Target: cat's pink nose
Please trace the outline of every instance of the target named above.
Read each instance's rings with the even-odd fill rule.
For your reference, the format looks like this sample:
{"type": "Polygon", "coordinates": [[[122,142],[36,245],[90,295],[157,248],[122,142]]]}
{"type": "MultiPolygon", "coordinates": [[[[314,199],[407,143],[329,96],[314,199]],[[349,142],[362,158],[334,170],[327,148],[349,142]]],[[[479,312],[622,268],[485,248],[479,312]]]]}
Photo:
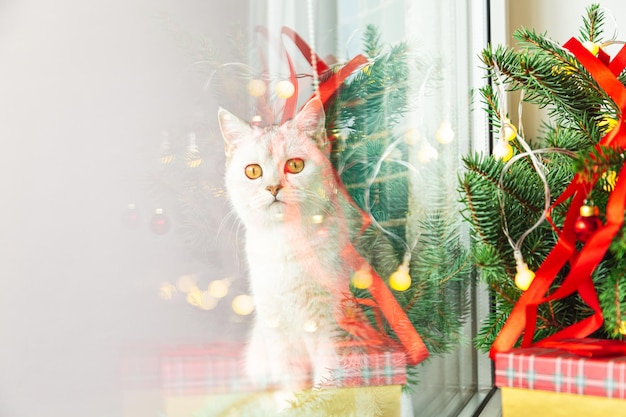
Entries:
{"type": "Polygon", "coordinates": [[[272,194],[272,196],[276,197],[279,191],[282,187],[281,185],[270,185],[272,186],[267,186],[266,189],[268,191],[272,194]]]}

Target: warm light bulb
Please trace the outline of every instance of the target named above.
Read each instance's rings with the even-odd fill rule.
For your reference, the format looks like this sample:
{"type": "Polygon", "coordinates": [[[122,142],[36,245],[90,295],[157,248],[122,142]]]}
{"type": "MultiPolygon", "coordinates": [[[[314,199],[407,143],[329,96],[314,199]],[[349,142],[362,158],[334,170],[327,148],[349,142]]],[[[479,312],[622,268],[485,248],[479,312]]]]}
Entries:
{"type": "Polygon", "coordinates": [[[239,315],[244,316],[251,314],[254,310],[254,301],[250,295],[243,294],[235,297],[234,298],[231,305],[234,312],[239,315]]]}
{"type": "Polygon", "coordinates": [[[267,88],[266,87],[266,83],[259,79],[253,79],[248,82],[247,88],[250,95],[255,97],[259,97],[265,94],[267,88]]]}
{"type": "Polygon", "coordinates": [[[493,157],[506,163],[513,155],[513,148],[508,142],[500,140],[493,148],[493,157]]]}
{"type": "Polygon", "coordinates": [[[194,275],[183,275],[178,278],[176,286],[180,292],[189,293],[192,289],[196,288],[196,276],[194,275]]]}
{"type": "Polygon", "coordinates": [[[515,278],[515,283],[517,287],[523,291],[525,291],[529,288],[535,277],[535,273],[531,270],[530,270],[526,264],[523,262],[517,265],[517,270],[515,278]]]}
{"type": "Polygon", "coordinates": [[[409,267],[403,264],[399,266],[397,270],[390,276],[389,280],[389,284],[391,288],[397,291],[405,291],[410,287],[411,283],[411,278],[409,274],[409,267]]]}
{"type": "Polygon", "coordinates": [[[431,145],[428,142],[424,141],[420,147],[418,151],[417,158],[420,163],[428,163],[434,160],[438,160],[438,151],[431,145]]]}
{"type": "Polygon", "coordinates": [[[311,222],[315,224],[320,224],[324,222],[324,216],[321,214],[318,214],[311,216],[311,222]]]}
{"type": "Polygon", "coordinates": [[[599,51],[600,47],[599,44],[596,43],[591,41],[584,41],[582,45],[590,52],[594,55],[597,55],[599,51]]]}
{"type": "Polygon", "coordinates": [[[196,286],[195,288],[188,292],[187,295],[186,299],[188,303],[196,307],[201,305],[202,299],[202,291],[200,291],[196,286]]]}
{"type": "Polygon", "coordinates": [[[282,80],[277,83],[276,88],[276,92],[278,96],[279,97],[285,99],[290,97],[294,94],[295,90],[295,86],[288,80],[282,80]]]}
{"type": "Polygon", "coordinates": [[[355,272],[352,277],[351,280],[353,286],[358,289],[366,289],[370,287],[373,281],[373,278],[369,268],[369,266],[365,266],[355,272]]]}
{"type": "Polygon", "coordinates": [[[511,124],[507,123],[507,124],[503,125],[501,129],[501,136],[505,141],[509,142],[513,140],[517,137],[517,130],[515,126],[511,124]]]}
{"type": "Polygon", "coordinates": [[[203,291],[201,292],[200,301],[198,307],[204,310],[211,310],[216,307],[218,303],[217,299],[213,297],[207,291],[203,291]]]}
{"type": "Polygon", "coordinates": [[[420,134],[417,129],[412,128],[408,128],[404,134],[404,140],[407,144],[412,145],[419,143],[421,137],[420,134]]]}
{"type": "Polygon", "coordinates": [[[208,293],[213,297],[217,299],[225,297],[228,293],[229,289],[229,285],[228,280],[224,279],[219,279],[213,281],[209,283],[208,288],[208,293]]]}
{"type": "Polygon", "coordinates": [[[441,144],[448,144],[452,142],[455,136],[455,133],[449,121],[443,121],[436,133],[436,137],[437,141],[441,144]]]}

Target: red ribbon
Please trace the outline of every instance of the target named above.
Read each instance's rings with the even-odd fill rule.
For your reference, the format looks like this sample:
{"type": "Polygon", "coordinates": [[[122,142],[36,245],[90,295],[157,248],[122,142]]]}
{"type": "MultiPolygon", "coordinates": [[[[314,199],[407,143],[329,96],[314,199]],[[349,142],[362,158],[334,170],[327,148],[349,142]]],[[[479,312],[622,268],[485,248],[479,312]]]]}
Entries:
{"type": "MultiPolygon", "coordinates": [[[[426,359],[429,353],[422,339],[404,311],[380,276],[375,271],[371,270],[373,281],[368,290],[372,296],[372,300],[362,299],[352,299],[356,303],[364,305],[380,310],[405,350],[408,364],[415,365],[426,359]]],[[[369,324],[366,317],[362,314],[353,316],[340,315],[337,319],[338,323],[348,332],[361,339],[370,347],[394,347],[397,343],[383,333],[382,324],[377,310],[375,314],[378,329],[369,324]]],[[[360,54],[353,58],[336,72],[332,73],[321,82],[317,93],[312,96],[318,95],[326,110],[332,97],[348,77],[368,63],[368,59],[360,54]]],[[[296,32],[284,26],[280,32],[292,40],[311,66],[315,57],[317,74],[325,75],[331,71],[330,67],[318,56],[296,32]]],[[[295,115],[297,103],[297,78],[293,62],[289,54],[285,51],[291,81],[296,89],[294,94],[286,99],[281,122],[287,121],[295,115]]],[[[355,271],[367,263],[350,243],[343,251],[344,259],[355,271]]],[[[364,220],[362,231],[370,224],[369,219],[352,199],[341,181],[336,181],[342,194],[361,214],[364,220]]],[[[258,27],[257,31],[265,36],[269,37],[266,29],[258,27]]],[[[338,174],[334,171],[333,175],[338,179],[338,174]]]]}
{"type": "MultiPolygon", "coordinates": [[[[357,70],[369,62],[365,56],[358,54],[336,72],[332,73],[329,77],[319,84],[318,95],[327,110],[330,99],[347,78],[357,70]]],[[[293,42],[310,65],[313,65],[313,59],[315,59],[316,65],[316,72],[320,77],[332,71],[328,64],[317,55],[297,32],[292,29],[284,26],[281,30],[281,34],[289,39],[293,42]]],[[[291,57],[285,49],[281,41],[281,52],[284,52],[289,72],[289,80],[294,87],[294,93],[289,97],[285,99],[285,104],[282,113],[281,124],[294,117],[297,109],[298,93],[298,86],[296,70],[291,57]]],[[[259,26],[255,30],[269,40],[269,33],[265,27],[259,26]]],[[[265,61],[261,52],[261,60],[265,61]]],[[[264,61],[263,66],[268,67],[264,61]]]]}
{"type": "MultiPolygon", "coordinates": [[[[554,347],[587,356],[611,353],[626,353],[626,343],[611,341],[604,341],[596,345],[572,342],[572,338],[585,338],[602,326],[603,318],[595,287],[591,275],[603,258],[617,232],[621,229],[626,205],[626,163],[621,170],[606,207],[606,223],[591,236],[580,251],[575,250],[576,239],[573,224],[588,193],[597,180],[597,173],[590,179],[577,174],[566,189],[553,204],[552,208],[572,198],[562,229],[556,230],[559,235],[557,243],[537,271],[533,282],[527,291],[522,294],[492,346],[490,353],[492,360],[496,353],[506,351],[512,348],[524,331],[522,347],[537,346],[554,347]],[[561,330],[553,335],[533,344],[538,305],[569,296],[576,291],[593,312],[591,316],[561,330]],[[559,272],[569,260],[570,270],[560,287],[550,295],[545,295],[559,272]]],[[[626,89],[616,77],[626,66],[626,45],[610,63],[605,56],[595,57],[576,39],[572,38],[564,45],[588,71],[600,86],[620,108],[619,123],[599,141],[596,151],[600,151],[601,146],[613,146],[624,150],[626,143],[626,130],[624,126],[624,113],[626,109],[626,89]]]]}
{"type": "MultiPolygon", "coordinates": [[[[320,83],[318,93],[320,99],[327,110],[329,100],[348,77],[361,67],[369,62],[364,55],[359,54],[353,58],[338,71],[334,73],[324,81],[320,83]]],[[[313,56],[315,57],[317,74],[322,75],[332,70],[316,53],[312,51],[308,44],[294,31],[287,27],[283,27],[281,33],[291,39],[298,48],[309,64],[313,66],[313,56]]],[[[286,100],[282,118],[283,122],[293,117],[295,113],[297,100],[297,94],[294,94],[286,100]]],[[[294,68],[290,64],[290,81],[296,85],[296,77],[294,68]]],[[[289,56],[288,63],[291,63],[289,56]]]]}

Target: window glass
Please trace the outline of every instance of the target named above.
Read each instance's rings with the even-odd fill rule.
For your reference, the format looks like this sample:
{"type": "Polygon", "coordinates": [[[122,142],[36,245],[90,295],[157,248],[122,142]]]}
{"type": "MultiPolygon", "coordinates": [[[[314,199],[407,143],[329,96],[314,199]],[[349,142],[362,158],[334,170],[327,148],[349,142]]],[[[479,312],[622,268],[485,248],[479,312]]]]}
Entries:
{"type": "Polygon", "coordinates": [[[0,112],[6,116],[0,126],[5,155],[0,186],[6,198],[0,210],[4,222],[0,330],[7,338],[0,346],[0,416],[161,416],[270,415],[278,401],[287,416],[316,408],[319,416],[381,409],[380,415],[470,416],[492,386],[488,361],[473,350],[472,336],[489,302],[483,289],[472,286],[472,271],[462,257],[470,242],[458,211],[458,179],[462,155],[486,146],[485,123],[472,92],[483,82],[475,56],[485,43],[486,12],[482,2],[382,0],[255,1],[232,0],[217,7],[211,2],[115,0],[97,5],[71,1],[6,1],[0,7],[0,112]],[[281,337],[263,342],[267,351],[250,362],[263,388],[251,386],[242,365],[260,315],[268,328],[284,330],[281,337]],[[284,397],[250,394],[302,383],[296,370],[345,386],[364,388],[317,393],[304,388],[284,397]],[[251,283],[251,275],[270,278],[294,275],[292,280],[251,283]],[[262,219],[260,212],[275,201],[287,201],[262,219]],[[278,372],[273,364],[287,357],[290,365],[278,372]],[[263,202],[256,196],[254,184],[262,184],[263,202]],[[266,234],[251,231],[253,225],[263,226],[266,234]],[[294,399],[301,409],[285,407],[294,399]]]}

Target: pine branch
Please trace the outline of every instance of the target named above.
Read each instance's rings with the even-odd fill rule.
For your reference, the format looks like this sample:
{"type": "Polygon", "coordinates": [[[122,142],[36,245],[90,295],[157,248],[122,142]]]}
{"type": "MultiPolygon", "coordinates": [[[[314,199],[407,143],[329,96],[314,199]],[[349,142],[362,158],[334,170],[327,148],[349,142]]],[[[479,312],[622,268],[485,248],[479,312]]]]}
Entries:
{"type": "MultiPolygon", "coordinates": [[[[527,29],[520,29],[514,33],[521,49],[499,47],[486,49],[481,56],[494,86],[481,89],[483,102],[496,134],[501,124],[500,103],[502,91],[522,90],[524,102],[548,109],[548,121],[543,124],[539,139],[531,141],[531,146],[553,147],[569,154],[543,152],[539,155],[552,200],[561,194],[577,174],[586,177],[600,177],[587,196],[603,213],[616,176],[624,163],[624,157],[619,149],[596,146],[601,138],[613,128],[619,109],[574,56],[546,36],[527,29]]],[[[491,288],[495,303],[495,310],[481,328],[474,342],[479,349],[488,350],[522,292],[513,283],[515,268],[511,245],[504,232],[504,226],[513,240],[526,230],[545,205],[541,184],[527,158],[518,159],[501,178],[503,164],[486,155],[468,155],[463,160],[466,170],[459,180],[463,217],[469,224],[475,241],[470,257],[480,273],[480,277],[491,288]],[[502,208],[497,202],[498,194],[503,198],[502,208]]],[[[598,290],[605,321],[604,329],[596,333],[593,337],[622,337],[625,327],[622,320],[626,306],[626,283],[622,275],[626,267],[626,242],[621,231],[591,277],[598,290]]],[[[594,311],[576,294],[538,306],[537,327],[533,338],[539,340],[591,315],[594,311]]],[[[558,235],[548,224],[542,224],[526,237],[520,249],[530,268],[535,269],[542,264],[556,243],[558,235]]],[[[591,5],[579,34],[583,41],[599,42],[602,36],[603,12],[597,5],[591,5]]],[[[558,229],[569,209],[567,201],[551,209],[551,218],[558,229]]],[[[570,271],[567,263],[555,276],[550,293],[561,284],[570,271]]],[[[618,77],[624,84],[626,75],[624,71],[618,77]]],[[[511,145],[523,151],[514,140],[511,145]]]]}
{"type": "Polygon", "coordinates": [[[506,83],[511,90],[524,90],[524,100],[542,107],[549,107],[551,116],[560,124],[575,127],[586,133],[589,140],[595,143],[601,138],[597,125],[607,114],[617,114],[618,108],[606,93],[572,55],[556,43],[528,29],[519,29],[513,34],[523,48],[520,52],[509,48],[498,47],[495,51],[488,49],[483,52],[483,61],[489,68],[491,77],[500,75],[501,79],[495,78],[495,83],[506,83]]]}
{"type": "Polygon", "coordinates": [[[583,27],[579,31],[581,41],[589,41],[599,43],[601,40],[603,32],[604,14],[604,10],[600,8],[600,4],[592,4],[587,9],[587,13],[585,17],[583,17],[583,27]]]}
{"type": "Polygon", "coordinates": [[[375,58],[381,52],[380,39],[380,35],[376,27],[372,24],[366,26],[365,33],[363,37],[364,50],[366,54],[369,58],[375,58]]]}

